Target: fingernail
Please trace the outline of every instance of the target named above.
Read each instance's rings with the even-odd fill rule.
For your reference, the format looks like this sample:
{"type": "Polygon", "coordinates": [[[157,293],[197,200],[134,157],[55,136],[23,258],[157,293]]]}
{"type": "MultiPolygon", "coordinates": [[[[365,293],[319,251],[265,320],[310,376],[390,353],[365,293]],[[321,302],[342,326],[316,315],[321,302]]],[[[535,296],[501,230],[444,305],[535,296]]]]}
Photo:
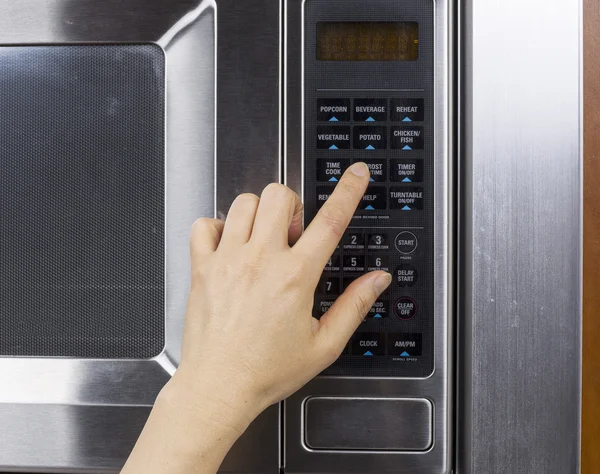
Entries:
{"type": "Polygon", "coordinates": [[[357,176],[362,177],[366,176],[369,172],[369,170],[366,164],[361,162],[359,163],[355,163],[355,164],[351,166],[350,170],[353,174],[357,176]]]}
{"type": "Polygon", "coordinates": [[[375,279],[374,284],[374,288],[377,294],[381,294],[382,293],[388,288],[392,281],[392,277],[390,273],[386,273],[384,274],[379,276],[375,279]]]}

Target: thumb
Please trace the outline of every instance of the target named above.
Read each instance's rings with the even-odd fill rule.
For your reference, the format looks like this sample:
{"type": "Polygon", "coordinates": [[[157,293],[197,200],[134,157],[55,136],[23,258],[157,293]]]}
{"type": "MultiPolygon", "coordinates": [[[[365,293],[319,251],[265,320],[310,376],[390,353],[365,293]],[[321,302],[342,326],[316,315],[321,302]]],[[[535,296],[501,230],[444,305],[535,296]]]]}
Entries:
{"type": "Polygon", "coordinates": [[[319,329],[317,333],[317,344],[325,354],[331,355],[335,358],[330,362],[333,363],[342,352],[347,343],[379,296],[386,290],[392,281],[392,277],[389,273],[378,271],[367,274],[353,282],[320,320],[319,329]]]}

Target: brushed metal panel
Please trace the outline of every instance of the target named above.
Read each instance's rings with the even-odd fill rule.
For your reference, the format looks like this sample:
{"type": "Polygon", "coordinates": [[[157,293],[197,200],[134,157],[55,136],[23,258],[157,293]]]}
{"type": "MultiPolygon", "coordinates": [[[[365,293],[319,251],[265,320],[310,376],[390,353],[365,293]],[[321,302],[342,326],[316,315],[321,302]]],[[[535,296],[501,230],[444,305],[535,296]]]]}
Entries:
{"type": "Polygon", "coordinates": [[[431,447],[433,440],[433,407],[430,401],[425,399],[390,399],[330,398],[315,397],[307,399],[304,405],[305,429],[305,440],[307,447],[314,449],[337,450],[356,450],[425,451],[431,447]],[[341,425],[344,429],[340,430],[341,425]]]}
{"type": "Polygon", "coordinates": [[[523,473],[566,474],[579,472],[580,429],[582,172],[581,153],[581,1],[565,0],[509,0],[484,2],[466,1],[462,26],[463,49],[462,126],[462,181],[461,264],[460,355],[461,401],[459,416],[459,473],[519,474],[523,473]]]}
{"type": "MultiPolygon", "coordinates": [[[[437,0],[435,13],[436,33],[436,120],[435,127],[437,131],[435,179],[436,192],[435,203],[436,210],[435,221],[435,284],[436,298],[434,312],[436,316],[435,337],[438,342],[435,358],[435,373],[427,379],[360,378],[318,377],[285,402],[285,471],[290,473],[339,474],[359,473],[364,474],[439,474],[452,472],[453,445],[452,406],[453,348],[451,343],[453,332],[451,313],[453,307],[452,296],[452,282],[447,276],[453,271],[451,210],[453,205],[453,190],[450,177],[454,174],[451,154],[454,136],[452,95],[453,81],[452,65],[453,43],[453,4],[444,0],[437,0]],[[303,405],[307,399],[316,396],[322,397],[407,398],[428,398],[434,404],[434,445],[429,451],[417,453],[359,451],[350,453],[338,450],[320,451],[310,450],[304,442],[303,405]]],[[[303,0],[286,0],[284,4],[285,34],[284,42],[286,58],[284,77],[285,84],[284,107],[285,154],[284,159],[285,182],[298,192],[302,192],[303,154],[303,74],[301,61],[303,44],[303,0]]]]}
{"type": "MultiPolygon", "coordinates": [[[[0,426],[4,427],[0,442],[0,471],[43,472],[117,472],[122,465],[158,393],[176,369],[180,356],[180,340],[189,284],[189,229],[195,218],[216,215],[217,195],[225,211],[237,189],[258,192],[269,182],[279,180],[279,66],[280,2],[189,0],[159,0],[122,2],[118,0],[26,0],[18,2],[0,0],[0,44],[33,44],[92,42],[155,42],[164,49],[167,57],[166,249],[166,349],[159,357],[148,361],[0,358],[0,426]],[[221,132],[217,133],[217,110],[221,110],[221,132]],[[263,101],[269,106],[254,113],[256,106],[263,101]],[[107,446],[106,459],[99,456],[101,446],[107,446]],[[239,174],[234,187],[230,180],[234,172],[239,174]],[[218,175],[215,160],[223,162],[218,175]],[[217,156],[216,149],[220,140],[222,152],[217,156]],[[262,30],[261,43],[254,40],[262,30]],[[221,62],[216,60],[217,43],[221,62]],[[89,422],[103,417],[102,423],[89,422]],[[233,116],[234,110],[245,112],[233,116]]],[[[269,408],[234,447],[222,467],[223,472],[266,473],[279,471],[279,406],[269,408]]]]}

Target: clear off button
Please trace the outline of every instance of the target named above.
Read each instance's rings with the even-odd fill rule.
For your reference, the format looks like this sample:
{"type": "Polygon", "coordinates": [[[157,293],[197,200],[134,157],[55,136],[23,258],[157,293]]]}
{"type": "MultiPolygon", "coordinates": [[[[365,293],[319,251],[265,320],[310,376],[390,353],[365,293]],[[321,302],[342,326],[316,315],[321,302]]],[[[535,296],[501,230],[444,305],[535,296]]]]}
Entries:
{"type": "Polygon", "coordinates": [[[418,245],[418,240],[416,236],[411,232],[407,231],[403,231],[396,236],[395,241],[395,246],[398,252],[404,255],[409,255],[413,253],[417,249],[418,245]]]}

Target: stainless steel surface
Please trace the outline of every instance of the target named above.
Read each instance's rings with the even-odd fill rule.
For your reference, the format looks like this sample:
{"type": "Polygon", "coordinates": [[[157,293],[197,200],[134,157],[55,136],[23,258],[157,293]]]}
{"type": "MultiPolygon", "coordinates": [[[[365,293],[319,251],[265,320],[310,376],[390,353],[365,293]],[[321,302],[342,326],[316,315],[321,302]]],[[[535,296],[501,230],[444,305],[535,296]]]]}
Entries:
{"type": "MultiPolygon", "coordinates": [[[[241,190],[258,192],[269,182],[279,180],[279,57],[280,2],[191,0],[132,2],[84,0],[30,0],[15,2],[0,0],[0,44],[99,42],[157,42],[167,54],[166,259],[167,265],[166,348],[158,358],[149,361],[0,358],[0,471],[50,472],[117,471],[125,460],[155,398],[177,366],[180,356],[180,340],[189,280],[189,228],[197,217],[215,215],[218,201],[220,214],[225,213],[234,194],[241,190]],[[254,41],[260,31],[261,43],[254,41]],[[215,60],[218,43],[219,63],[215,60]],[[234,172],[239,173],[232,184],[234,172]]],[[[223,466],[223,472],[275,473],[279,471],[279,410],[276,405],[263,414],[234,448],[223,466]]]]}
{"type": "MultiPolygon", "coordinates": [[[[452,169],[450,153],[452,137],[450,100],[452,87],[451,62],[453,30],[451,4],[443,0],[437,0],[436,5],[436,117],[435,127],[437,131],[435,179],[436,183],[435,250],[435,285],[437,297],[435,305],[437,351],[435,357],[436,372],[428,379],[385,379],[318,377],[285,402],[285,471],[292,473],[314,473],[325,474],[344,473],[383,474],[387,473],[434,474],[450,472],[452,455],[452,390],[451,386],[452,348],[449,344],[453,330],[449,315],[451,291],[448,277],[452,264],[450,249],[450,210],[452,206],[450,180],[452,169]],[[405,398],[422,397],[432,400],[434,407],[434,444],[432,449],[422,453],[376,452],[310,451],[305,446],[302,416],[304,401],[312,396],[328,397],[405,398]]],[[[285,2],[286,61],[284,74],[285,82],[285,182],[300,193],[302,185],[303,131],[303,75],[301,62],[303,42],[303,0],[289,0],[285,2]]],[[[339,429],[347,429],[349,424],[343,423],[339,429]]]]}
{"type": "Polygon", "coordinates": [[[580,422],[582,202],[581,57],[581,1],[545,0],[486,2],[467,0],[461,25],[463,38],[462,139],[461,272],[460,349],[460,381],[459,473],[530,474],[566,474],[579,472],[580,422]]]}
{"type": "Polygon", "coordinates": [[[424,451],[431,447],[433,440],[433,407],[431,401],[424,399],[392,399],[326,398],[316,397],[306,400],[304,407],[305,445],[307,449],[351,450],[424,451]],[[345,430],[340,430],[339,426],[344,426],[345,430]]]}

